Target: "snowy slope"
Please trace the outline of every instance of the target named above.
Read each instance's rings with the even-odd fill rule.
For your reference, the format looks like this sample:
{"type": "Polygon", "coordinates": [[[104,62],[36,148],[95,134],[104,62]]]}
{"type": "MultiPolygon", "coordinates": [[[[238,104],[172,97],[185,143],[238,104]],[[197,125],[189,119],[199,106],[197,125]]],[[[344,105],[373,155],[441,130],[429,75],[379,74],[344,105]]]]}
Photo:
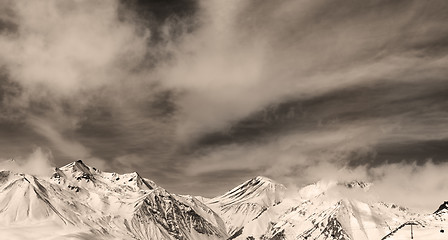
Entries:
{"type": "Polygon", "coordinates": [[[203,204],[189,198],[173,195],[151,181],[141,178],[137,173],[123,174],[109,173],[87,166],[81,161],[76,161],[60,168],[55,169],[51,177],[45,178],[7,171],[0,171],[0,231],[11,239],[146,239],[223,239],[227,237],[224,225],[220,219],[213,211],[203,204]]]}
{"type": "Polygon", "coordinates": [[[276,240],[285,239],[354,239],[358,240],[387,239],[410,239],[411,229],[415,239],[428,239],[435,240],[448,238],[448,202],[444,202],[433,214],[423,214],[397,205],[378,201],[369,194],[370,184],[358,181],[340,183],[329,181],[322,181],[306,186],[299,190],[290,190],[270,179],[261,176],[248,180],[221,196],[209,198],[172,194],[148,179],[144,179],[137,173],[120,174],[104,172],[86,165],[80,160],[59,168],[55,168],[50,177],[34,176],[13,171],[10,166],[0,164],[0,239],[74,239],[118,239],[122,240],[177,239],[189,240],[246,239],[276,240]]]}
{"type": "MultiPolygon", "coordinates": [[[[247,232],[247,224],[252,222],[271,207],[281,202],[283,199],[285,188],[283,185],[276,183],[268,178],[259,176],[245,182],[221,196],[211,199],[206,202],[210,207],[220,214],[223,220],[225,221],[229,235],[241,235],[241,232],[247,232]],[[246,225],[246,229],[242,228],[246,225]]],[[[267,221],[260,221],[261,226],[253,226],[253,228],[265,228],[268,223],[267,221]]],[[[254,229],[248,231],[254,231],[254,229]]]]}
{"type": "Polygon", "coordinates": [[[371,184],[358,181],[341,183],[324,181],[309,185],[294,193],[289,192],[287,197],[272,198],[275,196],[284,196],[285,188],[271,180],[261,181],[267,178],[257,177],[246,182],[223,195],[207,201],[210,207],[220,212],[228,225],[229,233],[233,239],[350,239],[362,240],[383,239],[410,239],[410,227],[412,223],[414,236],[424,237],[418,239],[444,239],[448,238],[440,230],[448,226],[445,222],[448,215],[448,204],[444,203],[434,214],[420,214],[398,205],[375,201],[368,193],[371,184]],[[258,207],[245,208],[246,204],[258,207]],[[277,190],[283,194],[276,195],[277,190]]]}

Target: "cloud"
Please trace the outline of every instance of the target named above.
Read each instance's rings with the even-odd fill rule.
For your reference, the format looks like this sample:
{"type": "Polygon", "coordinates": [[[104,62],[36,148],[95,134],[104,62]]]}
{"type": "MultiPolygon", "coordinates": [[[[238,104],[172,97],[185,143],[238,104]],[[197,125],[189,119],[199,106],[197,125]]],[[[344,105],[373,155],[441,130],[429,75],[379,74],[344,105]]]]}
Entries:
{"type": "MultiPolygon", "coordinates": [[[[444,201],[446,188],[444,183],[447,179],[444,173],[448,165],[444,162],[435,164],[429,159],[421,159],[417,156],[403,154],[398,162],[388,162],[387,159],[377,162],[376,157],[379,153],[378,144],[384,144],[392,147],[407,141],[407,137],[397,137],[402,130],[399,126],[391,126],[388,121],[382,121],[360,121],[347,124],[341,123],[335,126],[324,126],[319,130],[296,132],[280,136],[263,143],[228,144],[224,146],[209,148],[185,161],[180,167],[185,169],[187,174],[192,177],[211,176],[219,177],[225,181],[230,179],[236,184],[242,179],[234,179],[235,175],[245,175],[249,177],[257,175],[265,175],[293,189],[297,189],[311,183],[323,180],[344,182],[358,180],[374,183],[370,196],[375,196],[375,199],[398,204],[408,207],[431,211],[444,201]]],[[[442,136],[433,134],[431,130],[417,125],[405,127],[422,131],[419,138],[413,134],[412,141],[426,141],[430,135],[447,139],[446,133],[442,136]]],[[[231,188],[222,185],[221,189],[213,189],[205,193],[211,195],[220,194],[231,188]]]]}
{"type": "Polygon", "coordinates": [[[90,149],[73,138],[73,132],[79,128],[79,123],[85,118],[84,114],[85,110],[107,96],[107,101],[115,100],[117,89],[123,88],[123,84],[128,83],[120,95],[125,97],[133,94],[136,82],[142,86],[141,71],[136,71],[145,59],[148,52],[149,29],[142,27],[118,1],[98,1],[72,0],[63,2],[51,0],[29,3],[25,1],[2,1],[0,10],[7,21],[18,27],[12,31],[2,31],[0,35],[0,66],[4,68],[8,81],[18,85],[19,93],[8,99],[5,108],[20,112],[24,123],[50,142],[53,148],[72,160],[80,158],[89,159],[99,166],[105,166],[103,160],[93,156],[90,149]]]}
{"type": "Polygon", "coordinates": [[[50,97],[72,96],[82,91],[100,87],[115,81],[133,68],[145,56],[147,32],[139,33],[135,24],[118,20],[118,1],[105,2],[99,1],[56,1],[48,0],[44,3],[40,2],[29,3],[24,1],[13,1],[9,2],[15,14],[14,22],[19,26],[17,32],[9,34],[2,34],[1,40],[2,65],[6,65],[11,78],[16,81],[33,97],[50,97]]]}
{"type": "Polygon", "coordinates": [[[24,158],[19,158],[7,160],[3,160],[0,164],[0,168],[7,170],[12,171],[19,173],[24,173],[39,176],[51,176],[53,169],[52,163],[53,161],[53,157],[51,151],[47,150],[43,150],[41,147],[36,147],[30,155],[24,158]]]}
{"type": "Polygon", "coordinates": [[[445,172],[448,167],[447,163],[434,164],[431,160],[422,165],[418,165],[416,162],[411,163],[407,162],[391,163],[384,164],[376,167],[360,166],[353,168],[345,168],[341,169],[339,166],[327,163],[323,163],[309,168],[306,173],[312,179],[322,179],[342,181],[362,180],[373,184],[369,190],[369,194],[362,194],[375,200],[398,204],[405,207],[423,210],[430,213],[436,210],[438,206],[446,200],[446,195],[447,187],[445,183],[447,179],[445,172]]]}
{"type": "Polygon", "coordinates": [[[185,94],[179,103],[181,111],[179,126],[179,137],[185,139],[206,132],[223,129],[270,105],[290,99],[307,99],[333,91],[356,86],[368,86],[381,81],[408,83],[425,81],[444,78],[446,71],[442,66],[447,61],[446,57],[431,53],[429,49],[416,47],[442,37],[435,29],[443,28],[443,22],[438,18],[443,16],[434,6],[424,17],[416,18],[422,5],[415,2],[409,3],[391,4],[385,1],[372,4],[370,8],[353,1],[333,8],[333,4],[327,1],[287,1],[279,4],[246,2],[236,1],[222,3],[218,1],[202,1],[200,18],[202,25],[199,30],[184,38],[175,55],[175,60],[160,70],[167,86],[184,90],[185,94]],[[432,36],[427,38],[421,37],[422,32],[430,32],[432,36]],[[431,10],[439,14],[430,16],[431,10]]]}
{"type": "Polygon", "coordinates": [[[8,14],[8,21],[13,21],[18,27],[17,32],[2,34],[1,41],[2,62],[7,68],[10,78],[19,83],[23,88],[22,98],[35,100],[55,102],[60,105],[68,104],[77,109],[92,105],[99,95],[114,103],[124,105],[122,109],[133,108],[134,100],[141,101],[154,92],[154,86],[176,92],[175,104],[178,110],[173,117],[176,121],[177,139],[184,143],[204,134],[225,129],[266,106],[290,99],[307,99],[337,90],[384,80],[403,82],[420,81],[424,79],[439,79],[447,73],[442,66],[446,63],[446,57],[434,54],[422,46],[441,37],[442,33],[436,32],[444,25],[439,20],[440,14],[434,6],[429,10],[439,14],[424,13],[422,17],[415,18],[422,6],[417,2],[391,4],[385,1],[380,1],[369,8],[353,1],[339,6],[340,10],[334,11],[333,4],[326,1],[287,1],[279,4],[232,1],[200,1],[198,13],[193,17],[196,21],[178,21],[171,19],[162,27],[162,37],[158,44],[150,43],[151,35],[156,32],[133,15],[121,17],[120,13],[128,13],[119,2],[87,1],[70,1],[62,3],[49,0],[45,4],[39,3],[28,4],[21,1],[8,2],[7,6],[12,6],[14,14],[8,14]],[[173,34],[170,29],[180,29],[180,35],[173,34]],[[190,27],[184,24],[193,24],[194,31],[185,31],[190,27]],[[422,37],[423,33],[431,33],[431,37],[422,37]]]}
{"type": "Polygon", "coordinates": [[[386,133],[376,130],[375,126],[380,123],[368,122],[335,127],[324,130],[309,132],[297,132],[275,138],[266,143],[241,145],[236,144],[213,148],[208,151],[204,151],[201,156],[193,156],[194,159],[187,169],[189,173],[194,175],[212,171],[246,169],[256,171],[263,171],[265,175],[273,176],[275,180],[291,174],[295,175],[300,168],[302,170],[301,174],[306,174],[306,167],[314,165],[323,162],[335,163],[344,166],[357,154],[363,156],[368,154],[373,151],[373,147],[381,136],[386,133]]]}
{"type": "MultiPolygon", "coordinates": [[[[53,122],[48,122],[47,120],[36,117],[28,117],[28,123],[33,127],[36,132],[40,134],[51,142],[56,150],[57,150],[68,156],[71,159],[83,159],[91,165],[96,167],[100,169],[108,170],[107,166],[104,160],[96,157],[92,155],[91,150],[86,147],[77,141],[68,139],[60,134],[60,132],[64,132],[64,129],[59,129],[54,127],[57,127],[57,123],[53,122]]],[[[67,123],[58,125],[63,127],[67,126],[67,123]]],[[[69,118],[64,120],[70,120],[69,118]]]]}
{"type": "MultiPolygon", "coordinates": [[[[432,7],[417,1],[397,2],[378,1],[360,4],[354,1],[338,4],[327,1],[286,1],[281,3],[227,2],[208,1],[202,3],[204,27],[186,38],[177,53],[180,60],[167,65],[165,74],[168,86],[186,90],[179,103],[180,110],[178,132],[181,139],[188,142],[198,135],[212,133],[209,138],[200,139],[202,146],[193,150],[194,154],[178,164],[189,176],[209,178],[215,175],[226,181],[234,178],[236,174],[254,175],[265,174],[282,182],[310,183],[328,175],[338,177],[341,169],[362,165],[366,169],[354,174],[347,174],[347,178],[366,176],[365,172],[376,164],[385,164],[392,159],[375,157],[383,152],[378,148],[386,146],[392,149],[401,143],[421,143],[428,141],[448,139],[446,128],[445,99],[439,98],[445,88],[447,72],[443,65],[447,63],[446,29],[443,22],[447,15],[439,9],[446,4],[440,1],[432,7]],[[273,116],[272,125],[266,124],[261,113],[270,107],[293,102],[305,107],[297,107],[298,115],[287,121],[278,116],[273,116]],[[213,133],[222,137],[214,140],[213,133]],[[282,128],[276,125],[287,125],[282,128]]],[[[396,153],[401,160],[410,164],[413,160],[427,161],[425,156],[412,156],[402,151],[396,153]]],[[[428,149],[427,156],[434,154],[428,149]]]]}
{"type": "MultiPolygon", "coordinates": [[[[56,157],[56,161],[60,164],[81,158],[104,170],[119,170],[110,168],[121,164],[120,159],[133,154],[143,160],[142,154],[159,163],[167,159],[175,146],[172,139],[175,126],[175,92],[162,86],[160,77],[155,74],[156,65],[169,59],[170,47],[188,26],[173,15],[149,17],[144,9],[133,9],[121,1],[98,1],[76,0],[64,1],[46,0],[41,2],[29,3],[22,1],[5,1],[0,4],[1,23],[8,22],[17,27],[11,30],[0,28],[0,69],[2,78],[0,96],[10,117],[3,117],[10,122],[0,121],[0,125],[17,124],[25,128],[30,128],[42,138],[43,142],[48,142],[56,157]],[[6,96],[4,89],[6,83],[17,86],[17,93],[6,96]],[[12,119],[10,112],[19,116],[12,119]],[[117,164],[105,164],[106,160],[117,164]]],[[[22,138],[22,149],[37,142],[22,138]]],[[[158,4],[148,4],[153,8],[158,4]]],[[[188,15],[182,19],[188,20],[188,15]]]]}
{"type": "MultiPolygon", "coordinates": [[[[361,166],[378,152],[378,145],[394,146],[398,143],[404,143],[447,139],[445,104],[443,88],[447,77],[446,18],[446,3],[442,1],[429,5],[420,1],[378,1],[337,3],[326,0],[273,2],[204,0],[198,2],[198,9],[178,16],[168,14],[164,20],[153,22],[144,14],[134,13],[119,1],[79,0],[60,1],[48,0],[33,2],[7,0],[0,3],[0,64],[8,83],[15,86],[8,98],[0,96],[10,117],[0,117],[18,122],[31,129],[49,143],[54,155],[70,161],[80,158],[93,161],[98,168],[110,167],[114,172],[130,166],[162,176],[171,170],[176,177],[161,178],[174,185],[185,176],[194,177],[226,172],[235,181],[235,174],[265,174],[281,181],[305,183],[337,172],[359,158],[361,166]],[[216,133],[231,134],[232,128],[272,106],[291,101],[306,102],[321,102],[302,109],[303,117],[291,117],[290,129],[266,134],[259,139],[208,146],[199,142],[204,135],[216,133]],[[331,98],[332,94],[343,94],[348,89],[345,98],[331,98]]],[[[367,169],[355,174],[363,176],[367,169]]]]}
{"type": "Polygon", "coordinates": [[[375,183],[375,191],[386,201],[397,203],[407,207],[413,207],[425,209],[429,211],[434,211],[446,198],[447,187],[445,183],[448,179],[445,173],[448,169],[447,163],[435,164],[430,161],[422,165],[404,163],[390,164],[374,168],[369,171],[375,183]]]}

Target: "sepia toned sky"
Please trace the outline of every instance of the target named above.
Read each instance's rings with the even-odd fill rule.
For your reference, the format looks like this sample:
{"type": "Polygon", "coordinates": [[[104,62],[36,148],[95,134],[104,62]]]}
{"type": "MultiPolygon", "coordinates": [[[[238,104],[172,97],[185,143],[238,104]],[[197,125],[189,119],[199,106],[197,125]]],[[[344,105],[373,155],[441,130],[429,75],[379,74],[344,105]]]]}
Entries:
{"type": "Polygon", "coordinates": [[[361,179],[374,182],[378,193],[390,201],[428,209],[435,208],[448,197],[448,69],[448,1],[363,1],[291,0],[283,1],[225,0],[150,0],[146,1],[58,0],[27,1],[17,0],[0,0],[0,158],[27,161],[37,158],[56,167],[80,159],[102,170],[122,173],[135,171],[173,192],[210,196],[221,194],[241,182],[256,175],[265,175],[287,185],[299,187],[323,178],[343,180],[361,179]]]}

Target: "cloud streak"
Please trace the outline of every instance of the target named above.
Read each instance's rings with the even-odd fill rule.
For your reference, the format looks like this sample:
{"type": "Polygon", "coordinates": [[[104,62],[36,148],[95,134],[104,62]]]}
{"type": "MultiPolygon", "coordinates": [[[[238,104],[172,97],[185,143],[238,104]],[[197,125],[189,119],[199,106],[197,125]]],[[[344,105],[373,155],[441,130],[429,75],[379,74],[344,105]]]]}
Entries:
{"type": "MultiPolygon", "coordinates": [[[[212,190],[221,191],[251,175],[266,174],[285,182],[305,183],[342,168],[351,169],[364,168],[358,176],[369,178],[376,174],[374,180],[384,186],[393,181],[392,174],[381,166],[389,166],[413,181],[410,173],[417,172],[423,177],[435,169],[433,163],[423,164],[434,155],[436,164],[447,161],[444,154],[433,154],[429,150],[418,156],[411,156],[397,146],[430,144],[433,140],[443,144],[448,140],[446,102],[447,51],[446,2],[437,0],[430,5],[419,1],[350,1],[339,3],[324,0],[271,2],[206,0],[194,2],[178,0],[176,7],[124,3],[120,1],[66,1],[47,0],[31,3],[23,1],[3,1],[0,5],[0,59],[2,114],[0,125],[3,130],[14,124],[33,132],[21,140],[23,146],[35,144],[37,140],[54,152],[57,164],[84,158],[111,171],[139,168],[143,174],[174,189],[192,190],[179,185],[179,180],[188,177],[188,188],[195,188],[195,182],[210,180],[212,175],[226,183],[212,190]]],[[[201,189],[197,194],[216,194],[201,189]]],[[[12,128],[11,135],[24,133],[12,128]]],[[[434,178],[435,183],[444,178],[434,178]]]]}

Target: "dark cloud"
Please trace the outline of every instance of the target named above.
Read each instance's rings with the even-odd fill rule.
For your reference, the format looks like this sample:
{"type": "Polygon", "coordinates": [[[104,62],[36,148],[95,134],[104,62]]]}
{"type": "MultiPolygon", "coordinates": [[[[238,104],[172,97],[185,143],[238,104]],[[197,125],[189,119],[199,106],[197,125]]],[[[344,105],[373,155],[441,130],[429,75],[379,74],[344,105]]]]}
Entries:
{"type": "Polygon", "coordinates": [[[448,139],[442,139],[440,140],[416,141],[403,142],[399,142],[392,144],[380,144],[377,148],[377,155],[376,157],[377,161],[373,162],[373,165],[376,166],[386,163],[396,163],[405,162],[412,163],[416,162],[417,164],[422,165],[430,161],[436,163],[444,163],[448,162],[448,139]]]}
{"type": "Polygon", "coordinates": [[[415,168],[427,177],[437,164],[441,166],[447,162],[446,142],[448,138],[447,85],[448,5],[446,1],[423,2],[419,1],[287,1],[277,2],[204,0],[138,1],[65,1],[48,0],[32,3],[7,0],[0,3],[0,157],[7,158],[13,155],[27,155],[36,145],[52,151],[55,164],[60,165],[81,158],[90,164],[109,171],[137,171],[171,190],[186,193],[213,195],[250,176],[264,174],[283,181],[301,184],[326,174],[337,177],[340,169],[354,170],[350,177],[368,177],[380,182],[383,175],[371,173],[376,169],[386,175],[391,173],[383,168],[391,163],[404,165],[406,177],[415,168]]]}
{"type": "Polygon", "coordinates": [[[339,90],[308,99],[292,100],[270,106],[245,118],[225,130],[208,134],[199,139],[197,145],[202,146],[229,144],[237,142],[251,142],[281,135],[293,131],[299,131],[304,132],[321,130],[336,127],[340,124],[348,124],[363,120],[389,119],[397,124],[404,124],[404,121],[444,121],[443,114],[447,108],[448,88],[445,81],[427,79],[425,84],[419,83],[408,83],[404,84],[392,82],[385,80],[365,86],[357,86],[339,90]],[[401,118],[405,114],[408,120],[401,118]],[[434,115],[438,112],[442,115],[434,115]]]}
{"type": "Polygon", "coordinates": [[[194,14],[198,11],[198,3],[193,0],[153,0],[149,1],[145,0],[132,0],[130,1],[121,1],[121,4],[127,9],[131,9],[140,15],[140,19],[144,20],[148,20],[148,18],[155,18],[157,21],[162,22],[170,18],[177,17],[181,18],[183,17],[187,17],[194,14]]]}

